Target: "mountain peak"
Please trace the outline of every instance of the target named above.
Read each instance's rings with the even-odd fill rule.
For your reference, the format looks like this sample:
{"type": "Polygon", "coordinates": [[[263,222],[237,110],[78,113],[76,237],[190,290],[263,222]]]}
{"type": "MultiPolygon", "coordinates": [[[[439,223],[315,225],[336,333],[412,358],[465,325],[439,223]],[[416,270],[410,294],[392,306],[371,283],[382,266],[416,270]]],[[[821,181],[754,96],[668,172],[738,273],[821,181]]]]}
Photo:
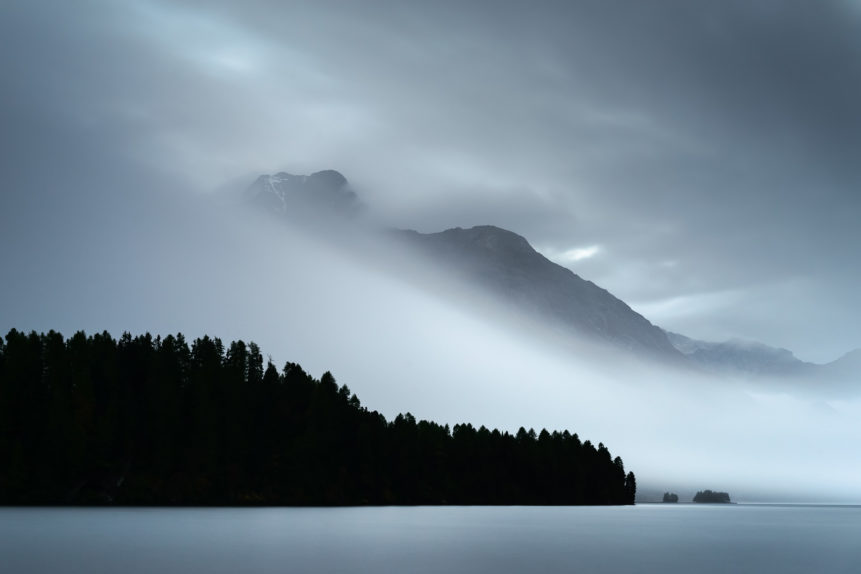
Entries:
{"type": "Polygon", "coordinates": [[[491,225],[481,225],[465,229],[460,227],[451,228],[439,233],[441,239],[455,242],[461,244],[467,244],[487,251],[501,253],[521,253],[528,254],[536,252],[525,238],[511,231],[491,225]]]}
{"type": "Polygon", "coordinates": [[[308,178],[308,182],[315,187],[322,189],[340,189],[348,186],[348,181],[340,172],[333,170],[323,170],[311,174],[308,178]]]}
{"type": "Polygon", "coordinates": [[[351,189],[348,181],[340,172],[333,170],[323,170],[308,175],[296,175],[285,172],[279,172],[273,175],[260,175],[249,188],[248,195],[251,201],[269,210],[288,215],[298,211],[303,213],[311,210],[321,215],[353,215],[358,211],[360,205],[356,195],[351,189]]]}
{"type": "Polygon", "coordinates": [[[674,360],[681,359],[682,355],[671,345],[664,332],[605,290],[581,278],[570,270],[552,262],[533,249],[527,240],[516,233],[491,225],[482,225],[466,229],[458,227],[436,233],[424,234],[410,232],[405,235],[429,255],[469,280],[484,287],[507,303],[512,303],[524,312],[548,319],[558,326],[605,340],[626,348],[674,360]]]}

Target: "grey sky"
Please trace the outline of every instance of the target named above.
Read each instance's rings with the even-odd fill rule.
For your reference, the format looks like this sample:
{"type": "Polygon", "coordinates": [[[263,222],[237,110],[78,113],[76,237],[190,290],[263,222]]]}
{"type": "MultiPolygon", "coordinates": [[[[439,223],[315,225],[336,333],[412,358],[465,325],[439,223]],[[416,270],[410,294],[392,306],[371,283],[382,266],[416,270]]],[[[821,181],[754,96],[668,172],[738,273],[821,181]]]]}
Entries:
{"type": "MultiPolygon", "coordinates": [[[[855,222],[861,206],[861,6],[852,2],[483,2],[130,2],[5,2],[0,9],[2,199],[3,268],[72,248],[67,238],[98,229],[122,231],[116,211],[170,218],[167,198],[187,190],[204,191],[261,172],[340,169],[377,214],[392,224],[426,230],[491,223],[522,233],[541,251],[616,294],[661,326],[702,338],[745,337],[789,348],[806,360],[828,361],[861,344],[856,288],[861,227],[855,222]]],[[[36,293],[19,274],[14,293],[36,293]]]]}

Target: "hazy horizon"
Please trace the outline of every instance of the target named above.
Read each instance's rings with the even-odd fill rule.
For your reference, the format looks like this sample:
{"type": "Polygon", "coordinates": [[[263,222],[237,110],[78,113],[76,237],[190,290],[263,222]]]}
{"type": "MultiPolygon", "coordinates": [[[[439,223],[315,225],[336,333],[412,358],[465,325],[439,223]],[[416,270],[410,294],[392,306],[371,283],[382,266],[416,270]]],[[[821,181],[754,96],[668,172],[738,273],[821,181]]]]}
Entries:
{"type": "MultiPolygon", "coordinates": [[[[280,369],[286,361],[296,361],[316,377],[330,370],[340,384],[347,384],[368,407],[390,418],[405,412],[444,424],[468,423],[515,432],[520,427],[577,432],[583,440],[604,443],[636,473],[643,489],[673,489],[681,493],[709,488],[729,491],[735,500],[860,501],[855,486],[861,463],[847,453],[861,436],[855,423],[861,412],[860,396],[815,391],[814,380],[795,384],[812,389],[798,394],[786,385],[751,382],[664,366],[585,339],[581,340],[524,321],[480,289],[438,278],[440,271],[372,235],[351,242],[287,225],[284,221],[209,201],[206,197],[180,202],[176,220],[137,224],[136,233],[147,238],[153,249],[95,263],[95,269],[44,270],[43,289],[51,274],[61,286],[66,299],[47,298],[40,311],[54,320],[35,329],[56,329],[69,337],[75,330],[167,334],[181,332],[191,339],[205,335],[256,342],[280,369]],[[182,217],[195,217],[198,234],[186,236],[182,217]],[[105,264],[120,272],[99,276],[96,270],[105,264]]],[[[66,246],[87,251],[98,248],[98,239],[66,246]]]]}

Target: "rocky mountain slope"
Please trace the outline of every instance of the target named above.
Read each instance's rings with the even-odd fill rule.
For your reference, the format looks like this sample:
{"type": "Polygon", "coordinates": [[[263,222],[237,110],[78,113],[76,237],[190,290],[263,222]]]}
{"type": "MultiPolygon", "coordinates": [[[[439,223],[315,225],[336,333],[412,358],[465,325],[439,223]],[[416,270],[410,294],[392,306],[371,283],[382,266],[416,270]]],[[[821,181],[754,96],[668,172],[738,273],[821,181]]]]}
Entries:
{"type": "MultiPolygon", "coordinates": [[[[510,231],[492,226],[478,226],[470,229],[455,228],[437,233],[423,234],[412,231],[398,231],[393,234],[400,242],[425,254],[439,268],[474,283],[500,299],[503,303],[562,328],[653,357],[683,360],[682,354],[673,347],[664,332],[603,288],[550,261],[532,248],[526,239],[510,231]]],[[[359,211],[361,204],[344,176],[329,169],[306,176],[281,173],[260,176],[247,191],[248,200],[271,212],[296,219],[315,214],[353,215],[359,211]]]]}
{"type": "MultiPolygon", "coordinates": [[[[520,234],[490,225],[483,225],[465,229],[458,227],[435,233],[399,230],[392,234],[402,242],[428,256],[440,269],[455,273],[519,310],[563,328],[654,358],[686,362],[711,372],[755,376],[806,377],[829,381],[848,381],[857,379],[861,370],[861,350],[856,350],[831,363],[820,365],[800,361],[791,351],[756,342],[737,340],[710,342],[693,339],[677,333],[668,332],[654,325],[611,293],[541,255],[520,234]]],[[[261,175],[246,191],[249,201],[267,210],[307,225],[311,216],[327,218],[342,216],[351,218],[362,211],[361,203],[344,176],[335,170],[325,170],[306,176],[282,172],[271,175],[261,175]]]]}
{"type": "Polygon", "coordinates": [[[551,261],[533,249],[525,238],[505,229],[487,225],[467,229],[455,228],[436,233],[423,234],[412,231],[403,232],[404,237],[440,265],[451,269],[519,308],[582,334],[590,335],[624,348],[662,358],[679,358],[680,354],[672,345],[664,332],[606,290],[551,261]]]}

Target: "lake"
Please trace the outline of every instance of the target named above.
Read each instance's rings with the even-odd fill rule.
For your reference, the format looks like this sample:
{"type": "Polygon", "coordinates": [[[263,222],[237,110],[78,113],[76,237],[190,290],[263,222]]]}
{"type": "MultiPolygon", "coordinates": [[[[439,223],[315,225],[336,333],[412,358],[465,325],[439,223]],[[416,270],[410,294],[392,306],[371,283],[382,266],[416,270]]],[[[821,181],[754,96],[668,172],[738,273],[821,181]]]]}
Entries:
{"type": "Polygon", "coordinates": [[[414,507],[213,509],[113,508],[0,508],[0,569],[4,573],[103,573],[374,572],[538,572],[675,572],[720,573],[757,572],[861,572],[861,506],[640,504],[632,507],[414,507]]]}

